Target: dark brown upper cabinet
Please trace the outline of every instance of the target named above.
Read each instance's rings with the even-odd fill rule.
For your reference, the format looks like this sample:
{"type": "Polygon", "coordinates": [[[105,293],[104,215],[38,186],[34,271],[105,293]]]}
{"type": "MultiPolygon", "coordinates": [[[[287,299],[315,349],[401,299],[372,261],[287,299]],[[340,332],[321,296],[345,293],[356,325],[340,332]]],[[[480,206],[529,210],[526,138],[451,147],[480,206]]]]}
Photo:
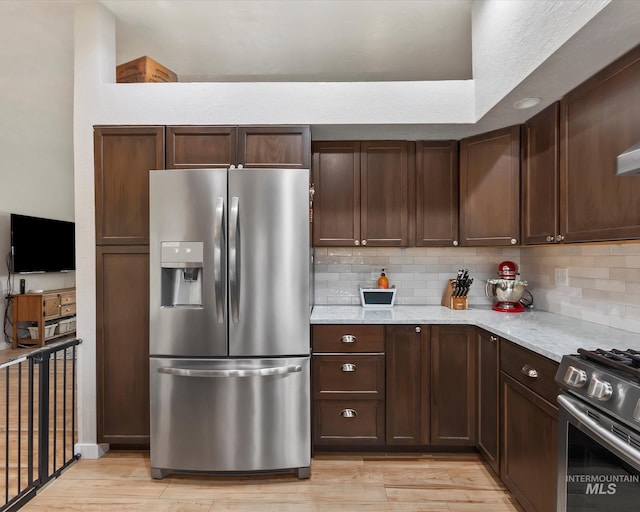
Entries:
{"type": "Polygon", "coordinates": [[[313,206],[313,245],[318,246],[353,246],[360,242],[360,143],[352,141],[314,142],[312,146],[313,159],[312,170],[312,179],[315,190],[313,206]]]}
{"type": "Polygon", "coordinates": [[[309,126],[239,126],[238,133],[237,163],[249,168],[268,168],[272,167],[309,169],[311,162],[311,138],[309,126]]]}
{"type": "Polygon", "coordinates": [[[167,126],[167,168],[175,169],[184,168],[226,168],[232,165],[251,168],[293,168],[308,169],[311,165],[310,126],[167,126]]]}
{"type": "Polygon", "coordinates": [[[516,245],[520,243],[520,126],[515,126],[460,140],[460,244],[468,246],[493,246],[516,245]]]}
{"type": "Polygon", "coordinates": [[[407,141],[326,142],[313,142],[313,181],[315,189],[313,231],[314,246],[391,246],[400,247],[408,245],[408,147],[407,141]]]}
{"type": "MultiPolygon", "coordinates": [[[[411,229],[412,245],[421,246],[457,246],[459,234],[459,197],[458,184],[459,180],[458,159],[458,145],[456,141],[418,141],[415,146],[415,187],[411,187],[410,193],[415,195],[415,215],[410,216],[411,221],[415,218],[415,229],[411,229]]],[[[412,197],[410,203],[414,202],[412,197]]]]}
{"type": "Polygon", "coordinates": [[[560,218],[559,213],[559,103],[555,103],[526,122],[523,127],[523,159],[522,178],[523,182],[522,207],[522,235],[524,244],[540,244],[553,243],[562,241],[559,229],[560,218]]]}
{"type": "Polygon", "coordinates": [[[149,243],[149,171],[153,169],[161,169],[165,167],[164,126],[96,126],[94,130],[95,211],[97,245],[140,245],[149,243]]]}
{"type": "Polygon", "coordinates": [[[231,165],[236,163],[237,133],[237,128],[233,126],[166,126],[166,153],[167,169],[196,168],[227,168],[231,165]]]}
{"type": "Polygon", "coordinates": [[[640,178],[636,176],[616,176],[616,156],[640,140],[640,50],[639,46],[573,90],[561,101],[560,154],[561,234],[567,242],[634,239],[640,238],[640,178]]]}

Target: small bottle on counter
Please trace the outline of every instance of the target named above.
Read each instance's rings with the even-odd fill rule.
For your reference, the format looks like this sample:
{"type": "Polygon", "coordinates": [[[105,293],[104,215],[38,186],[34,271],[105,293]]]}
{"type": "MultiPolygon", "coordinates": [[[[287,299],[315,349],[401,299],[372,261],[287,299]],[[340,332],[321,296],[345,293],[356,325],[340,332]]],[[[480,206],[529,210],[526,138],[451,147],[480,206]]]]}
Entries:
{"type": "Polygon", "coordinates": [[[387,289],[389,288],[389,281],[385,274],[385,269],[383,268],[380,276],[377,281],[377,286],[378,288],[387,289]]]}

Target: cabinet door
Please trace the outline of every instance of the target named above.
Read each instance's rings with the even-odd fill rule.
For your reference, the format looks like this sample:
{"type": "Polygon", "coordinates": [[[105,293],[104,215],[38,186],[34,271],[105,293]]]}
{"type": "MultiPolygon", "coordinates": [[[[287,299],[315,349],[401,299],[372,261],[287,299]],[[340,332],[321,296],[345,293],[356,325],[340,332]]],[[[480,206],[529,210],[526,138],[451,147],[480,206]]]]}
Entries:
{"type": "Polygon", "coordinates": [[[519,137],[519,126],[515,126],[461,140],[460,147],[460,245],[475,246],[515,245],[519,243],[520,220],[519,137]]]}
{"type": "Polygon", "coordinates": [[[60,316],[61,302],[60,295],[56,293],[52,294],[46,294],[42,296],[43,308],[43,316],[45,319],[54,318],[60,316]]]}
{"type": "Polygon", "coordinates": [[[220,126],[216,127],[206,126],[166,126],[166,168],[170,169],[195,168],[227,168],[231,165],[236,163],[237,127],[231,126],[220,126]]]}
{"type": "Polygon", "coordinates": [[[406,141],[372,141],[361,143],[361,245],[372,246],[389,246],[402,247],[408,245],[408,165],[407,161],[408,145],[406,141]]]}
{"type": "Polygon", "coordinates": [[[427,329],[420,326],[395,325],[386,327],[386,445],[411,445],[428,444],[429,438],[428,419],[429,375],[428,352],[429,334],[427,329]]]}
{"type": "Polygon", "coordinates": [[[149,342],[148,338],[149,312],[149,269],[148,246],[131,246],[127,247],[97,247],[97,400],[98,442],[109,443],[114,447],[149,448],[149,342]]]}
{"type": "Polygon", "coordinates": [[[164,127],[158,126],[137,127],[124,126],[120,127],[95,127],[94,133],[96,245],[149,244],[149,169],[164,169],[164,127]]]}
{"type": "Polygon", "coordinates": [[[313,157],[312,180],[314,184],[315,192],[313,206],[314,211],[313,220],[313,246],[343,246],[352,247],[359,244],[360,238],[360,142],[313,142],[313,157]]]}
{"type": "Polygon", "coordinates": [[[431,326],[431,443],[435,445],[475,445],[476,377],[476,341],[473,327],[461,325],[431,326]]]}
{"type": "Polygon", "coordinates": [[[237,164],[241,164],[245,167],[258,168],[292,168],[309,169],[311,162],[311,153],[310,130],[309,126],[270,126],[244,127],[240,126],[238,130],[238,139],[237,164]]]}
{"type": "Polygon", "coordinates": [[[415,185],[416,195],[415,246],[450,246],[458,244],[458,193],[458,150],[456,141],[445,141],[441,142],[416,142],[416,178],[415,185]]]}
{"type": "Polygon", "coordinates": [[[640,140],[640,47],[638,47],[569,93],[561,102],[561,159],[560,163],[561,179],[561,233],[567,242],[629,239],[640,238],[640,179],[636,176],[616,176],[616,156],[640,140]]]}
{"type": "Polygon", "coordinates": [[[501,381],[503,400],[501,471],[501,478],[527,512],[554,512],[556,503],[557,455],[556,445],[557,437],[557,409],[526,387],[502,372],[501,381]]]}
{"type": "Polygon", "coordinates": [[[555,103],[525,123],[523,129],[523,190],[522,199],[523,231],[522,236],[524,244],[541,244],[555,242],[555,238],[559,233],[559,104],[555,103]]]}
{"type": "Polygon", "coordinates": [[[499,394],[500,390],[499,377],[499,338],[485,331],[479,330],[478,335],[477,414],[477,447],[487,462],[496,473],[500,474],[499,461],[499,394]]]}

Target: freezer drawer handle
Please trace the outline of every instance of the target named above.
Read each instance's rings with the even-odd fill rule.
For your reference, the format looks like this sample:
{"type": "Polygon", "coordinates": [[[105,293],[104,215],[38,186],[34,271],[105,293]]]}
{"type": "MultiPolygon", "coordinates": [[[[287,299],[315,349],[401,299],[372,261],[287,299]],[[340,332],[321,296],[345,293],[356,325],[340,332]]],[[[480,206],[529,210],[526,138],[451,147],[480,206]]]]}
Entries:
{"type": "Polygon", "coordinates": [[[301,365],[287,365],[289,366],[248,369],[209,370],[201,369],[175,368],[168,367],[159,368],[158,373],[166,374],[174,376],[195,377],[224,377],[260,377],[284,375],[303,371],[301,365]]]}

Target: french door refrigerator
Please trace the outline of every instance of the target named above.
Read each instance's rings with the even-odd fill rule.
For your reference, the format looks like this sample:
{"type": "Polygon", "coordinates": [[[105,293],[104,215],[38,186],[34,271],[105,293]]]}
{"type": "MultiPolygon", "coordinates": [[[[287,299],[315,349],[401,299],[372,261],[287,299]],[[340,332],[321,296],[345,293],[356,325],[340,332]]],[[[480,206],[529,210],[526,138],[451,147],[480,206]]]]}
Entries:
{"type": "Polygon", "coordinates": [[[310,477],[310,317],[309,171],[296,169],[231,169],[150,170],[150,364],[151,476],[158,479],[174,472],[229,472],[292,471],[300,478],[310,477]]]}

